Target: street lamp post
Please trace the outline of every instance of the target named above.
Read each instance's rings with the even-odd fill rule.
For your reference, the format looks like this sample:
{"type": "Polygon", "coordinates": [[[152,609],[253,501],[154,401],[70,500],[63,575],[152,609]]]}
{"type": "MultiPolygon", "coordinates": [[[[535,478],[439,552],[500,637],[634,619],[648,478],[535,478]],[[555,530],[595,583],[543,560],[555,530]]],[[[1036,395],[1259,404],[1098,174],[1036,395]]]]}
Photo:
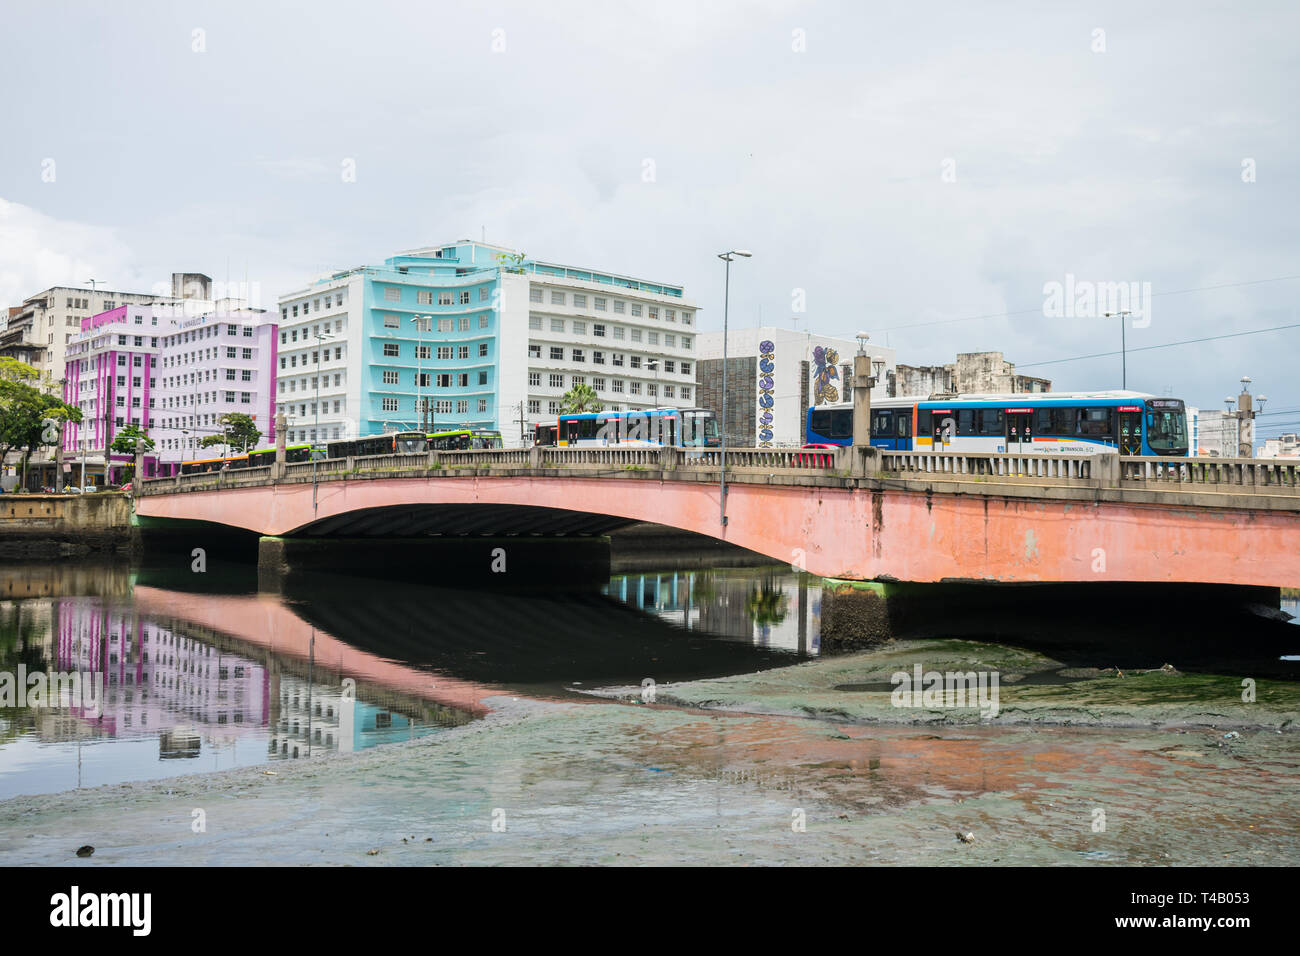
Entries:
{"type": "Polygon", "coordinates": [[[1126,329],[1127,317],[1132,314],[1131,310],[1124,310],[1116,312],[1107,312],[1103,314],[1107,317],[1119,317],[1121,326],[1121,344],[1122,366],[1122,389],[1127,390],[1126,379],[1126,329]]]}
{"type": "Polygon", "coordinates": [[[320,439],[319,419],[320,415],[320,385],[321,363],[321,344],[333,337],[329,333],[317,332],[313,336],[316,341],[316,365],[317,375],[315,379],[314,427],[311,448],[313,487],[313,515],[317,509],[317,493],[318,489],[317,480],[318,443],[320,439]]]}
{"type": "Polygon", "coordinates": [[[724,528],[728,522],[726,511],[726,483],[725,479],[727,439],[727,386],[728,330],[729,304],[729,267],[734,256],[751,257],[752,253],[746,250],[732,250],[718,255],[725,263],[724,276],[724,326],[721,415],[720,496],[720,523],[724,528]]]}
{"type": "Polygon", "coordinates": [[[422,398],[423,378],[422,368],[423,348],[423,333],[425,329],[425,321],[432,322],[433,315],[414,315],[411,320],[416,324],[417,332],[417,345],[416,350],[417,362],[416,391],[416,411],[419,418],[419,427],[422,432],[432,430],[427,427],[427,399],[422,398]]]}

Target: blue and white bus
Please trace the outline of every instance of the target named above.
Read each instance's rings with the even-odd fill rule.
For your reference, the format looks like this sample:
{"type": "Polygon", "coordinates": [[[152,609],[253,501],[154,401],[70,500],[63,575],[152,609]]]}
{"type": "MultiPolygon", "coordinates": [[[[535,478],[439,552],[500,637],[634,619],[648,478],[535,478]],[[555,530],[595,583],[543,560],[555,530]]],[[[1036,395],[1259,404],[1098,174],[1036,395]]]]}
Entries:
{"type": "Polygon", "coordinates": [[[593,413],[561,414],[554,426],[539,425],[535,433],[537,443],[552,443],[560,447],[606,446],[643,447],[715,447],[721,444],[715,414],[710,410],[699,408],[657,408],[637,411],[605,411],[593,413]]]}
{"type": "MultiPolygon", "coordinates": [[[[1116,452],[1124,455],[1187,457],[1189,445],[1184,401],[1125,391],[1094,392],[960,395],[949,398],[898,398],[871,402],[871,445],[885,449],[1007,453],[1027,452],[1070,455],[1116,452]]],[[[852,404],[810,406],[807,417],[807,442],[811,444],[852,445],[852,404]]]]}

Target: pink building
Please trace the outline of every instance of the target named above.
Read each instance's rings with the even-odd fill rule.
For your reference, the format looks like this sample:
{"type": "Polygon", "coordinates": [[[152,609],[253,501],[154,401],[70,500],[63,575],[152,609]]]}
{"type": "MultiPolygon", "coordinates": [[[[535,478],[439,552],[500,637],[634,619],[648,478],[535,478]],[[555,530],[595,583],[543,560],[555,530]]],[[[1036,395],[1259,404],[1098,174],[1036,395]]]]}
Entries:
{"type": "Polygon", "coordinates": [[[63,400],[81,409],[84,422],[65,427],[64,456],[70,462],[87,455],[107,467],[109,482],[133,456],[109,452],[114,436],[129,424],[145,429],[156,444],[153,453],[145,458],[145,477],[171,474],[183,459],[220,455],[221,448],[201,449],[198,443],[204,436],[220,433],[219,416],[231,411],[248,414],[263,432],[262,444],[273,443],[277,337],[273,314],[242,308],[203,311],[212,304],[189,299],[182,306],[127,305],[84,319],[81,332],[68,343],[63,400]]]}

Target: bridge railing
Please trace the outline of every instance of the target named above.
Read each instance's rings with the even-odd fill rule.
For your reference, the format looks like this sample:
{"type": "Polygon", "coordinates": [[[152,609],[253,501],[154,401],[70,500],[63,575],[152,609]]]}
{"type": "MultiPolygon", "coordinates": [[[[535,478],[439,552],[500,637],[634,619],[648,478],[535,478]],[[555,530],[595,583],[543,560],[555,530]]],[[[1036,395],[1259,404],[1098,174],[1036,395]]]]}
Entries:
{"type": "Polygon", "coordinates": [[[1127,487],[1139,483],[1159,487],[1175,486],[1180,488],[1207,487],[1237,489],[1247,489],[1253,493],[1291,493],[1300,487],[1300,462],[1285,459],[1125,457],[1120,459],[1120,479],[1127,487]]]}
{"type": "Polygon", "coordinates": [[[1105,456],[1070,456],[1045,454],[971,453],[880,450],[879,455],[879,472],[886,476],[910,477],[931,476],[950,476],[956,478],[1090,479],[1099,474],[1098,459],[1105,456]]]}
{"type": "MultiPolygon", "coordinates": [[[[1084,486],[1141,490],[1264,494],[1300,496],[1300,462],[1283,459],[1122,457],[1112,454],[1076,456],[1044,454],[974,453],[863,449],[740,448],[726,450],[727,473],[772,478],[885,478],[909,480],[980,481],[1012,484],[1080,484],[1084,486]]],[[[525,469],[535,473],[603,475],[629,471],[676,472],[707,482],[718,478],[723,455],[719,449],[629,447],[534,448],[526,449],[483,449],[342,458],[274,466],[266,466],[142,481],[140,494],[163,494],[178,490],[225,489],[282,479],[300,482],[314,474],[323,481],[365,475],[453,473],[460,469],[525,469]]]]}

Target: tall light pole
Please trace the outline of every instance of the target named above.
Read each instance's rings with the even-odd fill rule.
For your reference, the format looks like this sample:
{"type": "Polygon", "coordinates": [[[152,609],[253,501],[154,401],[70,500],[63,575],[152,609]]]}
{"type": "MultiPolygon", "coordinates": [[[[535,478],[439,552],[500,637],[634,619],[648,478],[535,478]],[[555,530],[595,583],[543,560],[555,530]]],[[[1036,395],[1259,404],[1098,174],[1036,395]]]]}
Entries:
{"type": "Polygon", "coordinates": [[[416,392],[416,401],[415,405],[420,424],[419,427],[422,432],[426,431],[427,411],[427,399],[422,400],[422,368],[423,336],[425,321],[432,322],[433,315],[414,315],[411,320],[416,324],[417,332],[417,345],[416,349],[417,363],[416,392]]]}
{"type": "Polygon", "coordinates": [[[320,439],[319,419],[320,415],[320,385],[321,363],[321,344],[333,337],[329,333],[317,332],[313,336],[316,341],[316,370],[317,370],[314,407],[315,419],[311,449],[313,484],[313,515],[317,511],[317,479],[318,443],[320,439]]]}
{"type": "Polygon", "coordinates": [[[1262,412],[1268,397],[1261,395],[1253,397],[1249,391],[1249,385],[1252,381],[1249,376],[1243,376],[1240,380],[1243,389],[1235,400],[1236,410],[1233,409],[1234,401],[1230,396],[1224,400],[1228,408],[1226,416],[1237,421],[1238,440],[1237,457],[1253,458],[1254,420],[1262,412]],[[1254,408],[1257,400],[1259,409],[1254,408]]]}
{"type": "Polygon", "coordinates": [[[1122,346],[1121,350],[1122,360],[1122,390],[1127,390],[1126,379],[1126,329],[1127,317],[1133,313],[1129,310],[1114,312],[1108,312],[1104,313],[1105,317],[1119,317],[1121,326],[1121,340],[1122,346]]]}
{"type": "Polygon", "coordinates": [[[727,526],[726,505],[726,484],[725,480],[727,439],[727,373],[729,298],[729,268],[733,257],[738,256],[747,258],[752,256],[752,252],[745,250],[733,250],[717,255],[725,262],[724,277],[724,327],[721,418],[720,495],[720,522],[723,527],[727,526]]]}

